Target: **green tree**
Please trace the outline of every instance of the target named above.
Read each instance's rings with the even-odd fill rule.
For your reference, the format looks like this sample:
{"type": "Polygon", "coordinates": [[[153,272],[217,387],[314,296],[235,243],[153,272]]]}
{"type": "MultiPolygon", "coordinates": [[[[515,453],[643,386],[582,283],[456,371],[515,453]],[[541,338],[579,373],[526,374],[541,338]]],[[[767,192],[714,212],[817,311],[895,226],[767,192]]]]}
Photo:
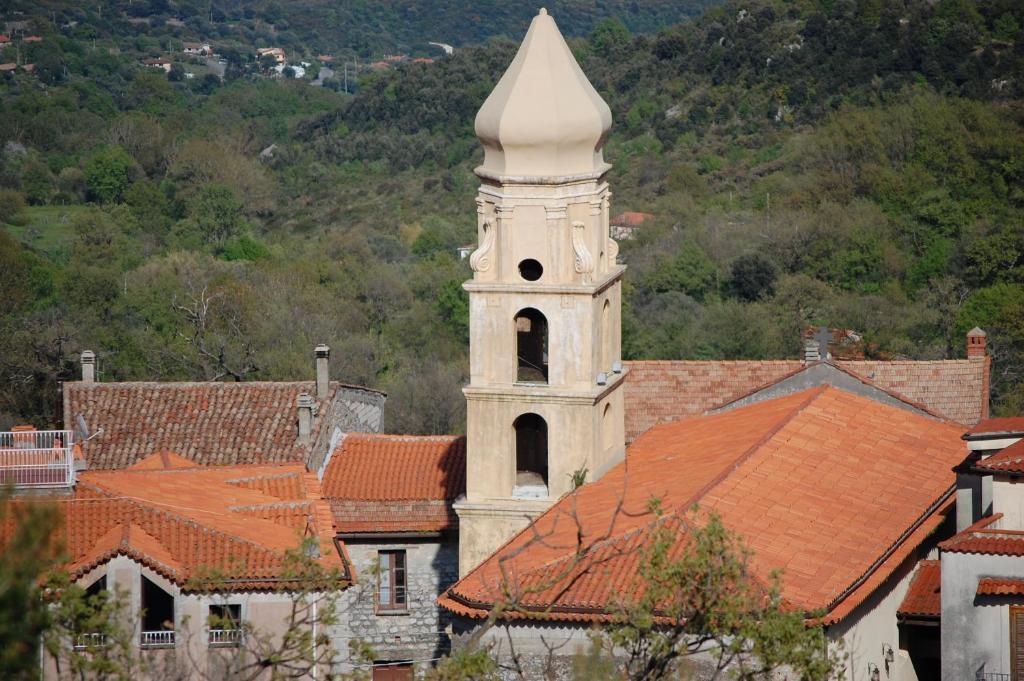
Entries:
{"type": "Polygon", "coordinates": [[[54,531],[61,520],[55,505],[44,503],[13,504],[8,491],[4,491],[0,497],[0,537],[2,548],[0,552],[0,677],[14,680],[38,678],[39,653],[41,638],[51,625],[51,616],[41,588],[41,579],[53,564],[60,552],[60,546],[55,542],[54,531]]]}
{"type": "Polygon", "coordinates": [[[101,203],[112,203],[120,201],[125,191],[131,184],[134,174],[134,161],[124,149],[118,146],[107,146],[94,153],[84,162],[83,169],[86,185],[90,198],[101,203]]]}
{"type": "Polygon", "coordinates": [[[731,270],[730,285],[736,296],[745,301],[754,301],[774,295],[774,284],[777,274],[775,267],[768,259],[757,253],[742,256],[733,263],[731,270]]]}

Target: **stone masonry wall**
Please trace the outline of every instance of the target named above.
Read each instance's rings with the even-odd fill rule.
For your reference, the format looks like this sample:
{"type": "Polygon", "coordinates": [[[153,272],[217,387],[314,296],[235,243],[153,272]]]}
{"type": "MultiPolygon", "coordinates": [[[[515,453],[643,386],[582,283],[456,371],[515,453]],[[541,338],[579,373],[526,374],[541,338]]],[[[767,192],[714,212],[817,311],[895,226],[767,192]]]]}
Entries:
{"type": "Polygon", "coordinates": [[[355,661],[348,658],[350,640],[363,640],[372,646],[379,661],[414,661],[418,671],[430,666],[430,661],[449,651],[450,643],[446,630],[449,623],[447,613],[436,605],[437,596],[458,579],[458,545],[434,539],[427,541],[402,541],[391,543],[362,543],[346,540],[346,547],[356,570],[356,585],[346,592],[339,607],[339,622],[332,633],[335,648],[341,656],[340,672],[350,671],[355,661]],[[407,564],[408,612],[403,614],[376,614],[376,567],[378,550],[405,549],[407,564]]]}

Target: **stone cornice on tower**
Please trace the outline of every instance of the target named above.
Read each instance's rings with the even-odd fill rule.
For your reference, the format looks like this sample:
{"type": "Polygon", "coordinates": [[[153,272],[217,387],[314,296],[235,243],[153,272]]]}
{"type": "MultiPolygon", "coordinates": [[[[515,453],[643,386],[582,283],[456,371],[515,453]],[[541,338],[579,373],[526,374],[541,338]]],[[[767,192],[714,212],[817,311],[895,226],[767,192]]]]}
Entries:
{"type": "Polygon", "coordinates": [[[561,183],[570,178],[591,179],[603,174],[610,166],[603,161],[602,147],[612,124],[611,110],[593,87],[579,66],[551,16],[542,8],[533,21],[515,58],[477,114],[475,129],[485,151],[484,163],[476,170],[481,177],[505,181],[516,180],[532,184],[549,184],[554,177],[561,183]]]}

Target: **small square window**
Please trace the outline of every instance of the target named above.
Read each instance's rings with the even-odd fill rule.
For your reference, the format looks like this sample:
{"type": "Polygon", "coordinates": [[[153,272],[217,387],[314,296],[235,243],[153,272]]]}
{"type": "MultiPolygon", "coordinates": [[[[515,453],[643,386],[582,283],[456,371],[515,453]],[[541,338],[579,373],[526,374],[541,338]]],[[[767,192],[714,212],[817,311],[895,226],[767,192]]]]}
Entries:
{"type": "Polygon", "coordinates": [[[378,551],[378,565],[379,569],[377,606],[379,611],[404,611],[408,609],[407,598],[406,552],[402,550],[378,551]]]}

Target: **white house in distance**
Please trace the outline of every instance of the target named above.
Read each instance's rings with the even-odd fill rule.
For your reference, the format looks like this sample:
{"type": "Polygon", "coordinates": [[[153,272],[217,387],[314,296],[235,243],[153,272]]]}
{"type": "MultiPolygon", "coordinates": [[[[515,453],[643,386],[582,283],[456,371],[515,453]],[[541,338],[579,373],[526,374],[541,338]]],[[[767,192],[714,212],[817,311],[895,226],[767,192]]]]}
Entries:
{"type": "Polygon", "coordinates": [[[258,48],[256,52],[256,57],[258,61],[265,56],[269,56],[273,58],[276,64],[280,65],[284,65],[286,61],[285,51],[281,48],[277,47],[269,47],[267,48],[258,48]]]}
{"type": "Polygon", "coordinates": [[[214,53],[209,43],[201,42],[183,42],[183,53],[195,56],[208,56],[214,53]]]}

